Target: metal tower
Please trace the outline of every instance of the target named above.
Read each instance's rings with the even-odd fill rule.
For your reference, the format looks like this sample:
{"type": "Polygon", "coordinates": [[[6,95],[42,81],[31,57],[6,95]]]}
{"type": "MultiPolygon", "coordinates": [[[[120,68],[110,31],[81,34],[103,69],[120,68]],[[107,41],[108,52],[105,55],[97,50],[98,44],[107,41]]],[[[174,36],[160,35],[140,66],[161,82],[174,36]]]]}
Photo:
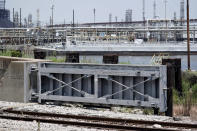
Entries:
{"type": "Polygon", "coordinates": [[[5,6],[6,0],[0,0],[0,19],[3,19],[10,20],[10,11],[5,9],[5,6]]]}
{"type": "Polygon", "coordinates": [[[183,22],[185,18],[185,7],[184,9],[185,4],[184,0],[181,0],[180,3],[180,15],[181,25],[183,25],[183,22]]]}
{"type": "Polygon", "coordinates": [[[126,9],[125,18],[125,22],[132,22],[132,11],[133,10],[129,9],[127,11],[126,9]]]}
{"type": "Polygon", "coordinates": [[[41,10],[37,9],[37,27],[41,26],[40,25],[40,11],[41,10]]]}
{"type": "Polygon", "coordinates": [[[51,0],[51,25],[53,28],[54,20],[54,6],[55,8],[54,4],[54,0],[51,0]]]}
{"type": "Polygon", "coordinates": [[[28,27],[33,27],[33,22],[32,17],[33,19],[32,14],[29,14],[28,17],[28,27]]]}
{"type": "Polygon", "coordinates": [[[118,22],[118,18],[119,17],[115,16],[115,22],[118,22]]]}
{"type": "Polygon", "coordinates": [[[110,12],[109,17],[109,23],[113,22],[112,21],[112,14],[110,12]]]}
{"type": "Polygon", "coordinates": [[[174,14],[174,20],[177,20],[177,16],[175,11],[174,14]]]}

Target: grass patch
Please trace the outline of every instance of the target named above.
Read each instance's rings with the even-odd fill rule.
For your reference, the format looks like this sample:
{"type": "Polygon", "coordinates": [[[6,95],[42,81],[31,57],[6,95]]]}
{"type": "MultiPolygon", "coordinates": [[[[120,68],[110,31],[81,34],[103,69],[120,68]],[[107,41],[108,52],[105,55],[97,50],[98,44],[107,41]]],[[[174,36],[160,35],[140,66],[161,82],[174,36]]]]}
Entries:
{"type": "Polygon", "coordinates": [[[34,58],[33,57],[32,53],[30,56],[30,54],[26,54],[22,51],[23,52],[17,51],[7,50],[5,51],[0,51],[0,56],[4,56],[15,57],[30,58],[34,58]]]}
{"type": "Polygon", "coordinates": [[[21,51],[12,50],[8,50],[6,51],[2,51],[0,52],[0,56],[4,56],[17,57],[22,57],[22,55],[21,51]]]}
{"type": "Polygon", "coordinates": [[[153,115],[154,114],[154,110],[151,108],[146,108],[143,110],[143,114],[146,115],[153,115]]]}
{"type": "Polygon", "coordinates": [[[48,57],[47,59],[52,61],[53,62],[64,63],[65,62],[65,58],[64,57],[62,58],[52,57],[48,57]]]}
{"type": "Polygon", "coordinates": [[[131,64],[129,61],[127,62],[121,62],[118,64],[131,64]]]}
{"type": "Polygon", "coordinates": [[[1,51],[0,54],[0,56],[11,56],[11,52],[13,51],[1,51]]]}
{"type": "MultiPolygon", "coordinates": [[[[33,55],[29,54],[25,54],[24,52],[17,51],[8,50],[4,51],[0,51],[0,56],[5,56],[16,57],[29,58],[33,58],[33,55]]],[[[65,57],[60,57],[50,56],[52,57],[48,57],[47,59],[52,61],[53,62],[64,63],[65,61],[65,57]]]]}

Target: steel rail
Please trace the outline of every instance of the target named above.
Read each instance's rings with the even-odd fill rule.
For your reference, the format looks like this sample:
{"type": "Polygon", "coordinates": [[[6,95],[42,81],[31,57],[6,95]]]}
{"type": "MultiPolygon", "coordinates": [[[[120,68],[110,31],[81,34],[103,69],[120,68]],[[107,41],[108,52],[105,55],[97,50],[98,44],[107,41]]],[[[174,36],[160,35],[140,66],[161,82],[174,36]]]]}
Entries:
{"type": "Polygon", "coordinates": [[[47,113],[39,112],[25,111],[21,111],[9,109],[5,110],[3,110],[3,112],[8,113],[18,114],[27,115],[38,116],[43,117],[47,117],[64,118],[68,118],[84,120],[90,120],[101,121],[112,122],[116,122],[130,124],[144,124],[151,125],[158,124],[162,126],[177,127],[186,128],[197,129],[197,124],[185,123],[169,122],[155,121],[139,120],[126,119],[118,118],[108,118],[104,117],[88,116],[77,115],[65,114],[61,114],[47,113]]]}
{"type": "Polygon", "coordinates": [[[129,125],[117,123],[111,124],[113,123],[99,123],[98,121],[96,122],[86,122],[78,121],[62,120],[54,119],[48,118],[50,119],[44,118],[39,118],[34,116],[34,117],[21,116],[5,115],[0,115],[0,118],[3,119],[17,120],[30,122],[35,121],[42,123],[59,124],[67,125],[78,126],[86,127],[97,128],[109,129],[128,130],[132,130],[149,131],[159,131],[157,130],[164,131],[179,131],[176,129],[158,128],[153,128],[145,126],[145,125],[143,126],[129,125]]]}

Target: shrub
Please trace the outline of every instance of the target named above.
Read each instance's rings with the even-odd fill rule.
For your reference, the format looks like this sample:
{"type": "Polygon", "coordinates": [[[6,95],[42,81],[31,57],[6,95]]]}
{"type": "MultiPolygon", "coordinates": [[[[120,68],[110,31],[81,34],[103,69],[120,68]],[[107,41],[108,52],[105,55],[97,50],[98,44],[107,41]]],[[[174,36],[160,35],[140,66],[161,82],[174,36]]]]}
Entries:
{"type": "Polygon", "coordinates": [[[21,51],[11,51],[11,57],[22,57],[22,55],[21,51]]]}
{"type": "Polygon", "coordinates": [[[182,73],[183,79],[185,81],[189,82],[192,87],[194,85],[197,84],[197,72],[191,71],[186,71],[182,73]]]}
{"type": "Polygon", "coordinates": [[[192,100],[194,104],[197,104],[197,84],[196,84],[192,86],[192,100]]]}

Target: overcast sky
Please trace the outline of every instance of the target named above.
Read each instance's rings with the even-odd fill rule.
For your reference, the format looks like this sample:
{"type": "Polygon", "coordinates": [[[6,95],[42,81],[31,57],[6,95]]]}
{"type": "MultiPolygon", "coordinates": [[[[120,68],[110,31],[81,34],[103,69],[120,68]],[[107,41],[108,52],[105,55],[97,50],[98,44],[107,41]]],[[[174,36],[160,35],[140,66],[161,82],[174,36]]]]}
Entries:
{"type": "MultiPolygon", "coordinates": [[[[74,8],[76,16],[75,14],[76,20],[74,21],[83,22],[93,22],[93,10],[95,7],[96,11],[96,22],[104,22],[109,21],[109,13],[112,13],[113,19],[111,20],[115,21],[115,16],[119,17],[118,18],[118,22],[125,18],[125,10],[128,9],[132,9],[133,11],[133,20],[142,20],[142,0],[54,0],[55,9],[54,12],[54,19],[55,17],[54,23],[59,23],[64,21],[64,19],[66,23],[70,23],[72,20],[72,11],[74,8]]],[[[49,19],[51,15],[51,9],[52,0],[7,0],[6,6],[11,12],[12,13],[12,9],[14,8],[19,11],[20,8],[22,8],[22,18],[27,17],[30,12],[31,14],[32,12],[34,21],[36,21],[36,10],[39,9],[40,11],[40,20],[44,23],[49,23],[49,19]]],[[[173,18],[175,11],[177,14],[178,19],[180,16],[180,0],[168,0],[167,7],[167,18],[173,18]]],[[[153,17],[153,1],[155,0],[145,0],[146,4],[146,19],[152,19],[153,17]]],[[[165,16],[164,0],[156,0],[157,6],[157,14],[160,18],[164,18],[165,16]]],[[[190,0],[190,8],[191,15],[190,13],[191,18],[197,18],[197,0],[190,0]]],[[[186,13],[186,8],[185,11],[186,13]]],[[[11,16],[12,19],[12,14],[11,16]]]]}

